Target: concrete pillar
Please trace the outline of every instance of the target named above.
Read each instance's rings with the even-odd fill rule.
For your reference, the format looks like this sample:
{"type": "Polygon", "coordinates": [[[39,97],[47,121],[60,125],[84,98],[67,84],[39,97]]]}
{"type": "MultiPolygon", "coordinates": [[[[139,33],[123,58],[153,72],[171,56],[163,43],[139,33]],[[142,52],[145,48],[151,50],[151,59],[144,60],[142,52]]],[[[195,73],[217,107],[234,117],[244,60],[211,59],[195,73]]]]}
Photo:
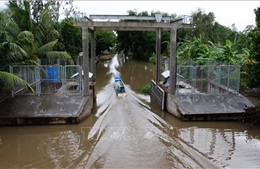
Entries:
{"type": "Polygon", "coordinates": [[[84,73],[83,84],[84,88],[83,95],[85,96],[89,96],[89,52],[88,35],[88,27],[82,27],[82,40],[83,44],[82,42],[83,52],[83,65],[82,63],[84,73]]]}
{"type": "Polygon", "coordinates": [[[178,28],[175,27],[171,28],[170,37],[170,94],[175,94],[176,88],[176,75],[177,63],[176,54],[177,56],[176,47],[176,43],[177,29],[178,28]]]}
{"type": "Polygon", "coordinates": [[[161,29],[159,28],[157,28],[156,33],[156,82],[159,82],[160,81],[161,69],[161,57],[160,59],[161,53],[161,29]]]}
{"type": "Polygon", "coordinates": [[[91,71],[93,74],[92,78],[92,82],[96,82],[96,61],[95,63],[96,59],[96,48],[95,35],[95,31],[93,30],[91,30],[91,71]]]}

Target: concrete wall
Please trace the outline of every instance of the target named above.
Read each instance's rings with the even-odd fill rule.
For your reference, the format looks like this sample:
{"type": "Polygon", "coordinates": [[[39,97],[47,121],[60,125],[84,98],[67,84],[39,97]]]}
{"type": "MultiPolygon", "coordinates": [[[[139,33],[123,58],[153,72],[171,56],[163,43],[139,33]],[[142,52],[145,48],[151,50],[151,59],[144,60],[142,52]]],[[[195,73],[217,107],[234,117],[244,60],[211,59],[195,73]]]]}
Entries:
{"type": "Polygon", "coordinates": [[[7,99],[0,103],[0,126],[4,126],[27,125],[39,125],[62,124],[76,124],[84,120],[87,116],[91,114],[93,108],[94,96],[92,90],[90,90],[90,94],[88,97],[78,96],[65,96],[49,95],[33,96],[27,95],[17,96],[7,99]]]}
{"type": "Polygon", "coordinates": [[[255,107],[250,101],[240,94],[234,92],[230,92],[226,94],[184,94],[172,95],[167,92],[166,103],[166,107],[168,112],[179,118],[183,120],[227,120],[236,119],[240,114],[244,113],[247,107],[255,107]]]}
{"type": "Polygon", "coordinates": [[[167,111],[175,116],[180,118],[181,116],[181,115],[178,109],[178,105],[176,104],[177,102],[176,97],[175,99],[174,95],[172,95],[168,93],[166,95],[166,109],[167,111]]]}

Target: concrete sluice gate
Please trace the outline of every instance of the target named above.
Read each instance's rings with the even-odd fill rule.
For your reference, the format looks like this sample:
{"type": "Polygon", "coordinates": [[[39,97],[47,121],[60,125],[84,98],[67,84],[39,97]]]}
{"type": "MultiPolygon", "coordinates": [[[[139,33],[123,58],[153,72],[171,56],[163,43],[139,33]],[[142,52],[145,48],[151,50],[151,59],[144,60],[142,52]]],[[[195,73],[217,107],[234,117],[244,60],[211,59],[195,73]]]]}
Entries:
{"type": "Polygon", "coordinates": [[[241,113],[244,113],[246,108],[255,106],[249,100],[239,93],[240,74],[240,70],[239,66],[229,65],[204,65],[202,66],[179,66],[177,70],[176,89],[175,94],[170,94],[169,89],[162,84],[162,87],[166,93],[165,96],[166,101],[165,106],[168,112],[178,117],[183,120],[236,120],[241,113]]]}
{"type": "Polygon", "coordinates": [[[93,106],[93,100],[91,96],[93,96],[92,91],[90,97],[74,96],[70,96],[66,97],[58,95],[43,95],[39,96],[31,95],[32,96],[26,95],[16,95],[15,97],[9,98],[0,103],[1,108],[0,113],[1,114],[0,119],[0,125],[6,126],[11,125],[38,125],[61,124],[77,124],[90,114],[93,106]]]}
{"type": "Polygon", "coordinates": [[[186,93],[176,95],[172,95],[168,93],[166,95],[166,108],[168,112],[184,120],[236,120],[240,113],[244,113],[247,107],[254,107],[254,105],[247,99],[238,93],[230,93],[223,94],[204,94],[200,93],[192,94],[184,94],[186,93]]]}
{"type": "Polygon", "coordinates": [[[81,66],[77,65],[67,65],[65,66],[57,65],[51,66],[15,66],[11,67],[11,72],[22,78],[30,84],[35,89],[35,94],[29,92],[24,88],[19,86],[11,92],[13,97],[7,98],[0,103],[0,125],[37,125],[60,124],[75,124],[80,122],[91,113],[95,98],[95,84],[90,83],[89,95],[85,96],[83,94],[83,85],[82,85],[84,77],[80,72],[82,72],[81,66]]]}

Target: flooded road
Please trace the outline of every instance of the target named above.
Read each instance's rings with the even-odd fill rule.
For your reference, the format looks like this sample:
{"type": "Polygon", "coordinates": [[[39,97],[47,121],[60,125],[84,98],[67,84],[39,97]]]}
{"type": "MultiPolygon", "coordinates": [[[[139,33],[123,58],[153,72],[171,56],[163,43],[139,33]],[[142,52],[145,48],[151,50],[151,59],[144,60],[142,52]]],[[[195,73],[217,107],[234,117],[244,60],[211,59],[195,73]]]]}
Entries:
{"type": "Polygon", "coordinates": [[[147,63],[127,61],[116,56],[110,61],[97,64],[97,107],[96,112],[77,125],[39,126],[5,127],[0,127],[0,168],[125,168],[129,169],[136,168],[260,168],[260,131],[256,129],[250,129],[247,124],[235,122],[182,122],[170,114],[161,110],[154,104],[150,102],[149,96],[139,94],[140,88],[146,85],[155,77],[154,72],[155,66],[147,63]],[[117,97],[113,88],[113,73],[120,73],[126,85],[127,97],[117,97]]]}

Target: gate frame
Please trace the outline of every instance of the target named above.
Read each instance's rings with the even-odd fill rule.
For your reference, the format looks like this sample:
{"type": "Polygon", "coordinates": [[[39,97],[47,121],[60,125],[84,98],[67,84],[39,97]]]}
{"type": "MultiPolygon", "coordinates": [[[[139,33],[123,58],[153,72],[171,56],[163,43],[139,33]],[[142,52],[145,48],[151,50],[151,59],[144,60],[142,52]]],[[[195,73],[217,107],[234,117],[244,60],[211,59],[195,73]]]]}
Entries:
{"type": "Polygon", "coordinates": [[[161,107],[161,110],[165,110],[165,102],[166,98],[165,100],[166,96],[165,98],[165,92],[161,87],[156,84],[154,80],[151,80],[150,86],[151,86],[150,92],[151,98],[151,99],[155,99],[156,103],[161,107]]]}

